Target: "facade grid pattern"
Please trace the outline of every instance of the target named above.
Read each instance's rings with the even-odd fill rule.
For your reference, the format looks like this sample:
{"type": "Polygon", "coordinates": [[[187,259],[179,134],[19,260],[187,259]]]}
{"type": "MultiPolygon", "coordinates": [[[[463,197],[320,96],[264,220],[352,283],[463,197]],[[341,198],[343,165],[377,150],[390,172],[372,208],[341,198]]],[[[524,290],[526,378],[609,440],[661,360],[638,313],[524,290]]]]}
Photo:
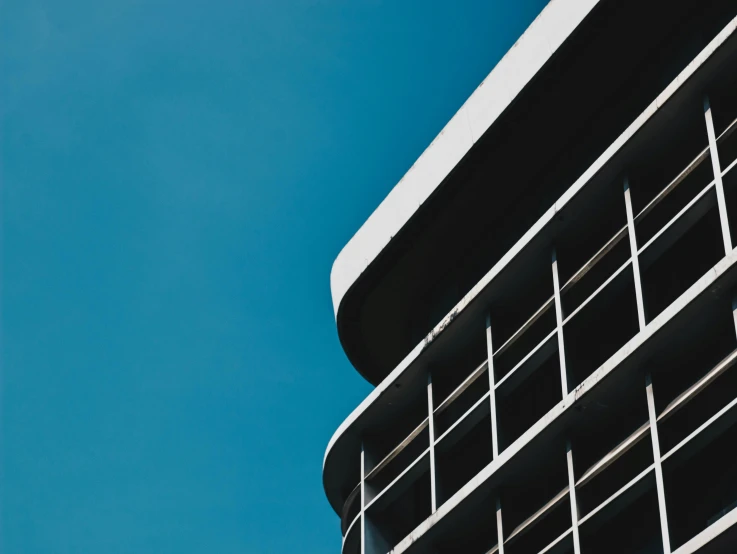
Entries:
{"type": "MultiPolygon", "coordinates": [[[[737,222],[737,93],[717,89],[713,108],[709,90],[701,90],[696,104],[689,96],[672,116],[683,136],[668,136],[654,160],[636,156],[604,187],[573,232],[561,233],[544,248],[549,274],[531,270],[508,301],[520,310],[490,306],[477,348],[455,367],[428,366],[425,391],[408,404],[406,422],[383,433],[366,434],[361,447],[359,480],[345,501],[341,517],[344,553],[456,552],[527,554],[564,553],[584,554],[617,551],[616,530],[637,518],[644,518],[636,552],[695,553],[737,522],[737,486],[716,503],[721,511],[697,527],[683,513],[690,498],[678,476],[709,466],[702,453],[728,455],[719,442],[735,440],[737,415],[737,304],[731,288],[706,304],[713,282],[699,284],[722,263],[729,270],[735,261],[730,221],[737,222]],[[600,369],[623,351],[630,352],[679,313],[687,314],[678,319],[679,348],[654,350],[628,371],[592,411],[590,427],[584,414],[568,415],[587,387],[597,385],[600,369]],[[568,419],[555,432],[546,430],[556,409],[568,419]],[[538,455],[523,455],[522,446],[536,442],[538,455]],[[450,523],[454,510],[470,521],[450,523]],[[591,428],[602,428],[602,436],[590,441],[591,428]],[[680,357],[684,367],[701,366],[672,373],[680,357]],[[603,399],[628,407],[613,411],[603,399]],[[463,539],[450,529],[462,528],[463,539]]],[[[726,467],[727,483],[737,483],[737,473],[726,467]]],[[[634,135],[629,135],[615,150],[623,150],[634,135]]]]}

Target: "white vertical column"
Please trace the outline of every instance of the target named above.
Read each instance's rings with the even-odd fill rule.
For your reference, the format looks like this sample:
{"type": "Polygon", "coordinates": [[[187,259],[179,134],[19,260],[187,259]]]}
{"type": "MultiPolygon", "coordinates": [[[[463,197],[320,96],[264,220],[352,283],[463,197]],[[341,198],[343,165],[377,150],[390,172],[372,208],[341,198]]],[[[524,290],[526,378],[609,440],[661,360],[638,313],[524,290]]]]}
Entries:
{"type": "Polygon", "coordinates": [[[497,532],[498,548],[497,550],[498,554],[504,554],[504,536],[503,529],[502,512],[501,501],[500,496],[496,496],[496,514],[497,532]]]}
{"type": "Polygon", "coordinates": [[[657,424],[657,419],[651,374],[649,372],[646,377],[646,389],[649,419],[653,453],[656,482],[663,547],[664,554],[670,554],[671,550],[665,498],[660,446],[657,424]]]}
{"type": "Polygon", "coordinates": [[[638,315],[639,326],[640,332],[646,327],[646,321],[639,263],[638,250],[630,190],[629,181],[625,176],[624,183],[624,192],[629,239],[631,251],[631,259],[633,271],[638,315]]]}
{"type": "Polygon", "coordinates": [[[486,341],[487,347],[488,367],[490,394],[490,408],[491,422],[492,442],[493,458],[497,460],[499,453],[499,448],[497,418],[495,392],[495,379],[493,359],[493,350],[491,324],[491,316],[487,313],[486,324],[486,341]]]}
{"type": "Polygon", "coordinates": [[[367,554],[366,532],[365,511],[366,500],[365,481],[366,470],[365,451],[365,443],[362,441],[360,457],[360,516],[360,550],[361,554],[367,554]]]}
{"type": "Polygon", "coordinates": [[[576,483],[573,460],[572,448],[571,441],[568,441],[566,447],[567,462],[569,489],[569,494],[572,525],[572,533],[574,545],[574,554],[580,554],[581,552],[579,532],[578,524],[579,518],[579,512],[577,504],[576,490],[575,483],[576,483]]]}
{"type": "Polygon", "coordinates": [[[427,387],[428,415],[428,421],[430,453],[430,473],[431,495],[431,513],[435,513],[437,509],[437,483],[436,472],[435,449],[434,411],[432,380],[432,373],[428,370],[427,387]]]}
{"type": "MultiPolygon", "coordinates": [[[[499,453],[498,427],[497,420],[495,386],[496,388],[493,358],[493,348],[491,324],[491,314],[487,314],[486,321],[486,335],[490,396],[490,410],[491,420],[492,442],[493,458],[497,460],[499,453]]],[[[496,517],[498,554],[504,554],[504,540],[501,501],[499,494],[496,498],[496,517]]]]}
{"type": "Polygon", "coordinates": [[[708,97],[704,97],[704,109],[708,138],[711,159],[714,176],[718,207],[722,231],[725,253],[726,255],[732,251],[732,244],[727,211],[726,206],[726,202],[722,178],[721,166],[719,159],[712,113],[710,103],[708,97]]]}
{"type": "Polygon", "coordinates": [[[569,392],[568,377],[566,365],[563,331],[563,312],[560,291],[560,286],[557,257],[557,252],[553,248],[552,257],[552,270],[554,286],[554,294],[556,314],[558,344],[560,364],[561,382],[563,397],[564,399],[569,392]]]}

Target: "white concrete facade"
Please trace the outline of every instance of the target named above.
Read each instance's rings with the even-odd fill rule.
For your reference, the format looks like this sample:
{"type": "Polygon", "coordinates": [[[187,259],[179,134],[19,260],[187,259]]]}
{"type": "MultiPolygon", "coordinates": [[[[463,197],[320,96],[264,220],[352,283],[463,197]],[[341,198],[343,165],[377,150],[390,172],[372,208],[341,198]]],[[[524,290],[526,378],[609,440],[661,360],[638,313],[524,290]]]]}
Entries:
{"type": "MultiPolygon", "coordinates": [[[[723,72],[737,69],[737,17],[731,20],[573,184],[349,416],[331,438],[324,459],[323,478],[328,498],[343,520],[343,551],[362,554],[443,552],[598,553],[610,546],[599,541],[629,517],[642,517],[651,524],[624,547],[644,552],[737,552],[737,493],[717,506],[721,509],[698,533],[684,522],[684,505],[698,493],[679,485],[679,472],[699,469],[707,454],[737,430],[737,393],[725,398],[718,390],[737,375],[737,301],[737,258],[731,240],[737,218],[737,118],[726,124],[713,114],[709,94],[730,90],[723,72]],[[494,304],[541,251],[549,255],[550,296],[512,332],[501,326],[494,304]],[[648,192],[641,178],[653,137],[664,136],[666,159],[675,129],[692,129],[693,105],[701,112],[695,157],[673,162],[679,170],[663,189],[648,192]],[[579,232],[575,222],[595,204],[615,225],[583,262],[573,262],[567,242],[579,232]],[[438,361],[462,333],[478,331],[485,357],[470,369],[449,371],[438,361]],[[661,284],[675,262],[673,246],[693,243],[693,274],[661,284]],[[685,361],[718,359],[669,382],[667,370],[679,348],[685,361]],[[610,318],[616,335],[590,351],[591,327],[610,318]],[[588,440],[591,422],[609,429],[611,437],[588,440]],[[695,419],[706,420],[693,431],[679,424],[677,412],[695,419]],[[538,500],[537,476],[556,490],[538,500]],[[343,468],[360,453],[357,480],[343,468]],[[547,408],[537,416],[522,405],[529,401],[547,408]],[[611,406],[639,405],[624,416],[611,406]],[[519,396],[531,382],[541,392],[519,396]],[[573,291],[588,279],[594,281],[576,297],[573,291]],[[629,478],[621,484],[611,467],[629,478]],[[404,422],[386,414],[407,414],[404,422]],[[725,327],[724,314],[736,314],[725,327]]],[[[598,2],[553,1],[345,248],[334,265],[331,281],[336,314],[343,295],[515,96],[598,2]]],[[[720,465],[724,481],[702,486],[729,490],[737,473],[720,465]]]]}
{"type": "Polygon", "coordinates": [[[331,288],[334,310],[337,318],[342,299],[363,272],[376,258],[464,156],[533,77],[589,12],[598,4],[599,0],[552,0],[433,141],[341,251],[333,264],[331,275],[331,288]]]}

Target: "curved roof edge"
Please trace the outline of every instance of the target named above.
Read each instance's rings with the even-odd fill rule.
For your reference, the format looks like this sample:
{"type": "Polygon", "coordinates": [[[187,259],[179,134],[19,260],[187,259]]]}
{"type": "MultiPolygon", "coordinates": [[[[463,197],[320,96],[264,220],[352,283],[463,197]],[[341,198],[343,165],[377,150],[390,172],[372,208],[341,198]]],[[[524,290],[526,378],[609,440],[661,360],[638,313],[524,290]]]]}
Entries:
{"type": "MultiPolygon", "coordinates": [[[[709,43],[648,106],[627,128],[515,244],[430,332],[422,341],[418,343],[390,373],[343,421],[329,440],[323,459],[323,485],[328,500],[336,513],[340,513],[341,503],[337,491],[328,483],[327,478],[336,456],[341,458],[348,447],[345,443],[353,438],[360,445],[360,438],[351,436],[362,421],[369,417],[369,412],[399,389],[392,387],[417,366],[423,353],[450,330],[452,322],[454,327],[476,307],[484,304],[483,293],[487,288],[535,238],[548,226],[554,223],[556,214],[560,212],[621,152],[622,148],[639,132],[646,123],[658,114],[668,111],[667,105],[675,93],[689,81],[710,59],[713,54],[737,34],[737,16],[709,42],[709,43]]],[[[564,4],[570,0],[552,0],[558,4],[564,4]]]]}
{"type": "Polygon", "coordinates": [[[335,316],[337,321],[342,300],[354,284],[472,147],[504,111],[596,5],[600,0],[551,0],[548,4],[518,40],[448,123],[340,252],[333,264],[331,275],[331,291],[335,316]]]}

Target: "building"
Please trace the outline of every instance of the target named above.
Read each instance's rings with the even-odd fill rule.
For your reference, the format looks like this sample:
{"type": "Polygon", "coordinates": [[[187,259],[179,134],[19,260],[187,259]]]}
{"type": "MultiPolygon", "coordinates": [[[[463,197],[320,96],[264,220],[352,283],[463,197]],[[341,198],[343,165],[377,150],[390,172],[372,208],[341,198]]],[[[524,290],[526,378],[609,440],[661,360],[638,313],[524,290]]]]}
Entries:
{"type": "Polygon", "coordinates": [[[737,2],[729,0],[552,0],[341,252],[333,267],[331,283],[339,337],[351,363],[375,388],[338,429],[327,447],[322,478],[329,502],[341,519],[344,554],[423,553],[704,553],[737,553],[737,250],[737,39],[737,2]]]}

